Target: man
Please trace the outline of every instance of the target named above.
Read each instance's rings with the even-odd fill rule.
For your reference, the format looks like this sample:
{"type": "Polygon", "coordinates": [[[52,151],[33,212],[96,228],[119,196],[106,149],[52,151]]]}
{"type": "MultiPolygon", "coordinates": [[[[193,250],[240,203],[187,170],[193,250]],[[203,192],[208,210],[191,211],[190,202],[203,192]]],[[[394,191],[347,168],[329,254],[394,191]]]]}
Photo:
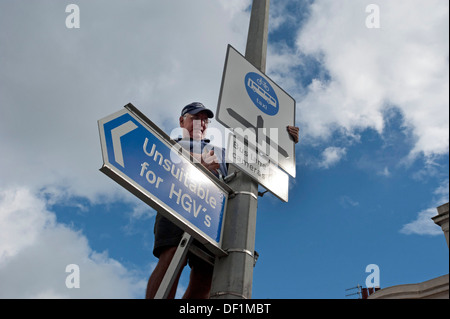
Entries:
{"type": "MultiPolygon", "coordinates": [[[[215,175],[218,177],[227,175],[227,167],[223,159],[225,155],[224,150],[219,148],[212,148],[206,138],[206,131],[210,120],[214,115],[212,111],[206,108],[201,103],[195,102],[184,107],[179,118],[179,124],[183,131],[183,138],[176,140],[179,144],[190,151],[193,156],[215,175]],[[219,150],[218,155],[214,152],[219,150]]],[[[154,298],[161,282],[176,250],[183,234],[183,231],[168,220],[159,214],[158,214],[155,221],[155,243],[153,254],[159,258],[158,264],[150,277],[147,288],[146,298],[154,298]]],[[[189,253],[188,254],[189,264],[191,268],[190,280],[189,285],[183,297],[187,299],[205,299],[209,298],[209,293],[212,277],[213,267],[199,258],[189,253]]],[[[177,277],[168,298],[174,298],[178,282],[181,272],[177,277]]]]}
{"type": "MultiPolygon", "coordinates": [[[[225,150],[221,148],[213,147],[209,144],[209,140],[205,138],[207,129],[210,119],[214,117],[213,112],[197,101],[184,107],[179,118],[179,124],[183,131],[183,138],[176,140],[180,145],[187,150],[218,178],[227,176],[227,167],[225,161],[225,150]]],[[[159,214],[156,217],[154,230],[155,236],[155,243],[153,253],[159,259],[158,263],[149,279],[146,294],[146,298],[154,298],[167,269],[168,268],[183,234],[183,231],[168,220],[159,214]]],[[[189,264],[191,268],[190,279],[188,287],[183,297],[186,299],[209,299],[213,270],[211,265],[192,254],[188,253],[189,264]]],[[[296,144],[298,141],[298,127],[287,126],[287,129],[296,144]]],[[[174,298],[181,272],[176,278],[168,298],[174,298]]],[[[187,260],[185,260],[183,267],[187,264],[187,260]]]]}

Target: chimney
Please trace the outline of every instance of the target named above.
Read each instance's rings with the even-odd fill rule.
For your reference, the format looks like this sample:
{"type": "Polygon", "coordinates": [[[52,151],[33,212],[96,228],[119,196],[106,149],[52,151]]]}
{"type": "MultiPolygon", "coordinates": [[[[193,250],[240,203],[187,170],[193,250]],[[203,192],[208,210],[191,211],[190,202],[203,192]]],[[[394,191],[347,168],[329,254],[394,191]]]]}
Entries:
{"type": "Polygon", "coordinates": [[[362,299],[366,299],[375,292],[381,289],[379,288],[381,287],[371,287],[369,288],[361,288],[361,291],[362,299]]]}
{"type": "Polygon", "coordinates": [[[367,299],[369,295],[368,290],[368,288],[362,288],[361,291],[362,299],[367,299]]]}

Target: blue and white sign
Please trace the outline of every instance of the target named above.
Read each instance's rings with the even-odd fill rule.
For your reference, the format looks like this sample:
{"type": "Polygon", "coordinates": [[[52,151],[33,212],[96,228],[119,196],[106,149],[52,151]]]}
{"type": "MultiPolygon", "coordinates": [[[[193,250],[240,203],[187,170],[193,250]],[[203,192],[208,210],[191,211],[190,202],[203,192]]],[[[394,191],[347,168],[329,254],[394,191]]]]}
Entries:
{"type": "Polygon", "coordinates": [[[184,150],[177,144],[172,142],[163,132],[147,119],[145,121],[134,112],[130,111],[133,106],[128,104],[127,108],[98,121],[102,148],[104,165],[101,170],[137,196],[146,202],[202,243],[209,247],[215,254],[222,254],[221,247],[221,241],[223,221],[228,194],[207,172],[200,168],[180,152],[184,150]]]}
{"type": "Polygon", "coordinates": [[[247,92],[250,98],[256,107],[266,114],[272,116],[277,115],[279,108],[279,104],[277,96],[274,90],[271,85],[267,82],[265,78],[259,74],[254,72],[249,72],[245,77],[245,83],[247,92]]]}
{"type": "Polygon", "coordinates": [[[260,151],[265,147],[264,153],[274,165],[278,166],[292,177],[296,177],[295,144],[286,129],[288,125],[295,126],[295,100],[275,83],[265,74],[259,70],[248,61],[239,52],[229,45],[227,49],[227,53],[216,115],[217,120],[226,127],[233,129],[233,133],[243,132],[243,136],[251,136],[252,131],[255,137],[256,142],[248,141],[260,151]]]}

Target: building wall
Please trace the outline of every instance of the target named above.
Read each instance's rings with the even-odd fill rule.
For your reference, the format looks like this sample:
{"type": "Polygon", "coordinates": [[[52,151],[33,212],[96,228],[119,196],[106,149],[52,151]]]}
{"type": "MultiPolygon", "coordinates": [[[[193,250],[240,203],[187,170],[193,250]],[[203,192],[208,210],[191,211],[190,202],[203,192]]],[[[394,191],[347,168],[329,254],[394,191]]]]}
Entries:
{"type": "Polygon", "coordinates": [[[443,276],[432,279],[421,283],[400,285],[385,288],[377,291],[370,295],[367,299],[449,299],[449,274],[443,276]]]}
{"type": "MultiPolygon", "coordinates": [[[[449,299],[449,274],[420,283],[399,285],[385,288],[377,291],[370,295],[367,299],[449,299]]],[[[434,222],[442,228],[448,246],[449,244],[449,203],[444,204],[444,205],[437,207],[438,215],[432,218],[434,222]]]]}

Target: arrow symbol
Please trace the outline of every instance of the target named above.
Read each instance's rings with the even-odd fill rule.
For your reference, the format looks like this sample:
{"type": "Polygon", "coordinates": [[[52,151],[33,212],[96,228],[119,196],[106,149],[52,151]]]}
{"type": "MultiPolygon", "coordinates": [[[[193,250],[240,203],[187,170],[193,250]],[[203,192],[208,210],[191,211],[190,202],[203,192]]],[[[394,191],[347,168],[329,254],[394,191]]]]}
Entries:
{"type": "Polygon", "coordinates": [[[115,161],[123,167],[124,167],[123,153],[122,152],[121,137],[129,133],[139,127],[131,121],[129,121],[111,130],[111,131],[115,161]]]}
{"type": "MultiPolygon", "coordinates": [[[[264,119],[260,116],[258,116],[257,121],[257,127],[256,127],[232,109],[231,108],[227,108],[228,113],[235,119],[245,126],[244,127],[255,129],[256,139],[258,142],[258,134],[259,128],[263,128],[264,124],[264,119]]],[[[286,158],[289,158],[289,154],[283,148],[273,141],[266,134],[266,143],[274,147],[274,149],[276,145],[278,149],[278,152],[286,158]]]]}

